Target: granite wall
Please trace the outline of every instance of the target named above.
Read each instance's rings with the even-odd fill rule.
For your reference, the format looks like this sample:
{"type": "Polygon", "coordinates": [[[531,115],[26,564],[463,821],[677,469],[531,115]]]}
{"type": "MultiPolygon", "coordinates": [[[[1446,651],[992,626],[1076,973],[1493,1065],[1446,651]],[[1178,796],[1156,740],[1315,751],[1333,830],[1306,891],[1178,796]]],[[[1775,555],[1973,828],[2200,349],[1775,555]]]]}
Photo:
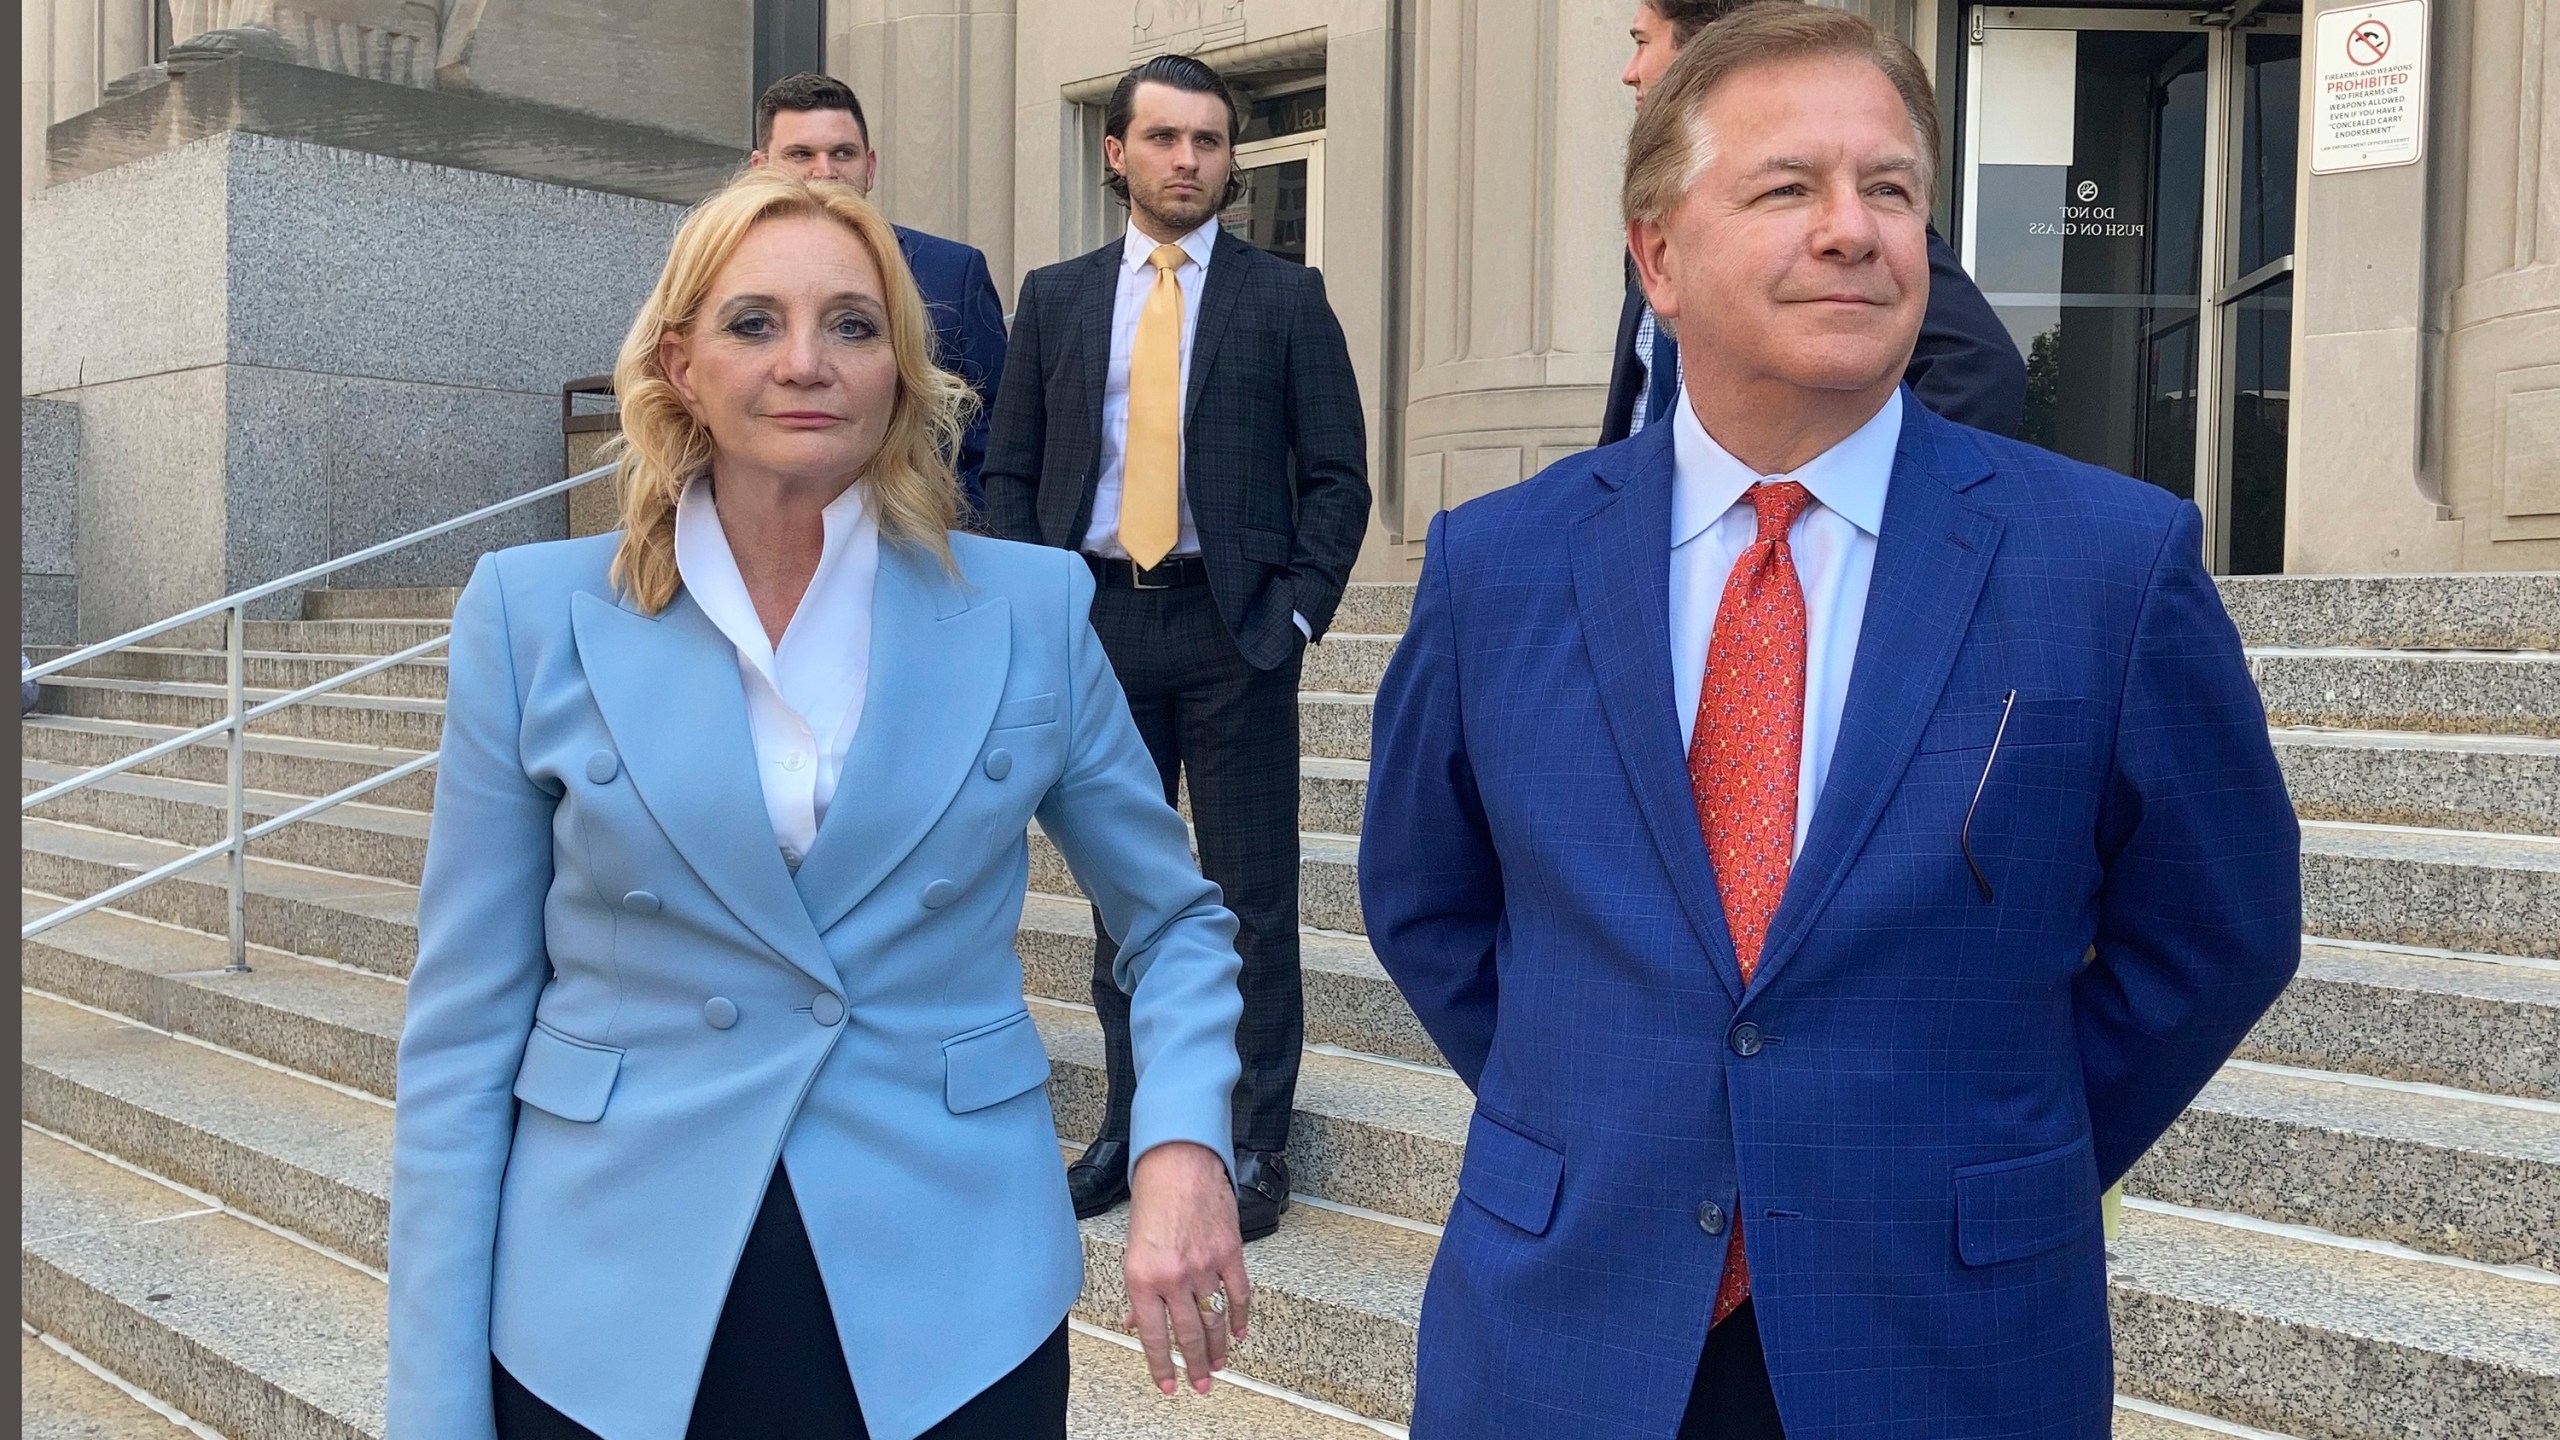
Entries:
{"type": "Polygon", "coordinates": [[[21,638],[23,644],[63,644],[75,633],[76,515],[80,432],[77,406],[61,401],[28,398],[22,402],[22,599],[21,638]]]}
{"type": "MultiPolygon", "coordinates": [[[[76,537],[78,634],[92,640],[535,487],[561,473],[560,384],[607,370],[682,212],[673,204],[232,132],[47,188],[25,207],[23,389],[78,408],[76,537]]],[[[344,574],[333,584],[457,584],[481,550],[563,534],[566,508],[557,500],[344,574]]]]}

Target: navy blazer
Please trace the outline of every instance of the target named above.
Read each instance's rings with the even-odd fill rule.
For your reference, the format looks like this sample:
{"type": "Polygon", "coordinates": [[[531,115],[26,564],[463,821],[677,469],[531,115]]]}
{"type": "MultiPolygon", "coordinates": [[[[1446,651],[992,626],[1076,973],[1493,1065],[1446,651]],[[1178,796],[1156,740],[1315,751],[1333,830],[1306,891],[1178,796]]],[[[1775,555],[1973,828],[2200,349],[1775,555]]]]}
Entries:
{"type": "Polygon", "coordinates": [[[1001,379],[1007,345],[1003,306],[983,253],[975,247],[901,226],[893,227],[936,327],[937,363],[966,380],[978,399],[978,409],[964,433],[957,468],[971,514],[984,514],[982,473],[991,407],[1001,379]]]}
{"type": "MultiPolygon", "coordinates": [[[[1903,381],[1923,404],[1941,417],[2013,438],[2021,428],[2026,386],[2026,365],[2009,333],[1954,253],[1933,227],[1927,232],[1931,291],[1918,338],[1903,381]]],[[[1635,347],[1645,300],[1631,256],[1626,260],[1626,283],[1599,443],[1606,446],[1626,439],[1647,384],[1647,374],[1635,347]]]]}
{"type": "Polygon", "coordinates": [[[1672,485],[1669,426],[1573,459],[1434,521],[1410,626],[1377,696],[1361,896],[1375,952],[1477,1101],[1458,1189],[1423,1307],[1414,1437],[1660,1438],[1675,1431],[1689,1396],[1727,1252],[1729,1217],[1740,1218],[1770,1382],[1792,1440],[1924,1440],[2001,1435],[2106,1440],[2113,1387],[2099,1197],[2177,1117],[2293,974],[2300,922],[2299,834],[2239,639],[2200,560],[2200,513],[2166,492],[1906,407],[1837,751],[1751,985],[1743,986],[1687,774],[1667,648],[1672,485]],[[1988,899],[1958,846],[1967,815],[1988,899]]]}

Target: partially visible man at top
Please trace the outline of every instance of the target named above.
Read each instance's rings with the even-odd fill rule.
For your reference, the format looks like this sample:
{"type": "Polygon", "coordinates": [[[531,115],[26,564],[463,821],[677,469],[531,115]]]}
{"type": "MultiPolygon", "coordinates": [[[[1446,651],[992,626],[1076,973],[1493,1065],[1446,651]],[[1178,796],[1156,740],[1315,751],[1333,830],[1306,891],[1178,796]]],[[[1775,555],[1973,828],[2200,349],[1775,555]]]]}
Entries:
{"type": "MultiPolygon", "coordinates": [[[[999,392],[985,473],[991,534],[1082,551],[1099,582],[1090,616],[1171,799],[1186,780],[1202,870],[1238,917],[1243,1004],[1233,1122],[1239,1225],[1247,1242],[1273,1232],[1291,1197],[1284,1157],[1303,1040],[1299,921],[1299,682],[1304,648],[1326,633],[1366,530],[1370,506],[1363,411],[1344,336],[1318,272],[1259,250],[1216,219],[1242,191],[1233,156],[1241,114],[1218,72],[1190,55],[1160,55],[1126,73],[1106,106],[1104,149],[1111,192],[1130,210],[1126,232],[1086,255],[1033,271],[1023,281],[1013,335],[1015,362],[999,392]]],[[[1068,1175],[1078,1216],[1099,1214],[1127,1198],[1134,1073],[1129,999],[1113,977],[1118,948],[1098,922],[1093,995],[1106,1040],[1109,1098],[1099,1135],[1068,1175]]]]}
{"type": "MultiPolygon", "coordinates": [[[[937,362],[970,385],[980,406],[965,432],[955,461],[971,516],[984,514],[982,473],[990,407],[1001,378],[1007,346],[1003,307],[983,253],[974,247],[895,224],[894,230],[935,325],[937,362]]],[[[845,83],[820,73],[804,72],[775,81],[759,98],[757,145],[749,163],[780,168],[800,177],[844,181],[868,197],[876,180],[879,162],[859,99],[845,83]]]]}
{"type": "MultiPolygon", "coordinates": [[[[1919,337],[1903,379],[1918,400],[1940,416],[2014,438],[2021,424],[2026,384],[2025,363],[2010,335],[1934,226],[1928,232],[1929,294],[1919,337]]],[[[1676,342],[1645,301],[1631,256],[1625,268],[1625,291],[1600,439],[1603,446],[1621,441],[1667,415],[1682,380],[1676,342]]],[[[1635,91],[1638,105],[1667,71],[1680,48],[1711,23],[1750,3],[1799,3],[1795,0],[1637,0],[1630,32],[1635,48],[1619,80],[1635,91]]]]}

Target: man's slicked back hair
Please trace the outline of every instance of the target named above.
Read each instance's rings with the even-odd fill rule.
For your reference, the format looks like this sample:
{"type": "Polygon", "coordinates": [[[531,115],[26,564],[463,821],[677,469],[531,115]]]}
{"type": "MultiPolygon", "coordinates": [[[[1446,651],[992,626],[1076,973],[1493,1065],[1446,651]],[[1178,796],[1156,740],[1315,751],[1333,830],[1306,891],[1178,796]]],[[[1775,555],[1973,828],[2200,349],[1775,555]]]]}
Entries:
{"type": "Polygon", "coordinates": [[[782,111],[805,112],[824,110],[849,111],[860,130],[866,150],[871,147],[867,119],[856,94],[846,83],[819,72],[800,72],[773,82],[760,96],[757,108],[756,148],[763,149],[770,145],[775,115],[782,111]]]}
{"type": "Polygon", "coordinates": [[[1800,59],[1835,56],[1870,63],[1894,86],[1910,119],[1924,191],[1934,194],[1941,125],[1934,92],[1919,58],[1896,37],[1855,13],[1789,0],[1748,0],[1683,44],[1675,61],[1645,98],[1629,140],[1621,207],[1626,220],[1659,220],[1671,211],[1712,157],[1703,108],[1713,91],[1734,75],[1756,67],[1800,59]]]}
{"type": "MultiPolygon", "coordinates": [[[[1228,115],[1227,142],[1231,154],[1242,127],[1242,116],[1231,90],[1220,74],[1205,62],[1186,54],[1160,54],[1130,69],[1115,86],[1105,110],[1105,136],[1127,142],[1127,132],[1133,119],[1135,93],[1141,84],[1156,83],[1189,93],[1213,95],[1221,101],[1228,115]]],[[[1221,210],[1233,204],[1242,193],[1245,183],[1239,171],[1231,169],[1227,185],[1218,205],[1221,210]]],[[[1105,187],[1125,205],[1130,201],[1126,178],[1106,167],[1105,187]]]]}

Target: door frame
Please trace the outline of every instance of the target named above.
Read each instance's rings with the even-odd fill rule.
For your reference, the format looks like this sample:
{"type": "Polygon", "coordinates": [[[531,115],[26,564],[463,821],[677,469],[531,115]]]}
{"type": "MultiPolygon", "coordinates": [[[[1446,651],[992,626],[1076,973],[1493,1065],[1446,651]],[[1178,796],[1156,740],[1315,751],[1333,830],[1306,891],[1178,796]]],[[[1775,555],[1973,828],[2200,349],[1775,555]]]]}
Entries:
{"type": "Polygon", "coordinates": [[[1232,162],[1238,171],[1302,159],[1307,163],[1308,204],[1306,265],[1313,270],[1322,268],[1324,225],[1324,130],[1315,130],[1237,145],[1232,162]]]}
{"type": "MultiPolygon", "coordinates": [[[[2235,274],[2240,137],[2236,120],[2245,73],[2240,36],[2244,33],[2300,33],[2300,16],[2257,14],[2241,29],[2209,22],[2217,12],[2177,8],[2135,9],[1977,4],[1967,11],[1967,50],[1979,49],[1989,29],[2204,32],[2208,42],[2203,189],[2200,205],[2195,438],[2193,497],[2205,519],[2205,560],[2211,572],[2223,573],[2230,558],[2232,415],[2226,400],[2236,355],[2235,306],[2293,271],[2291,254],[2244,275],[2235,274]]],[[[1972,120],[1979,115],[1984,68],[1969,55],[1965,75],[1959,228],[1961,260],[1969,274],[1975,269],[1981,126],[1972,120]]]]}

